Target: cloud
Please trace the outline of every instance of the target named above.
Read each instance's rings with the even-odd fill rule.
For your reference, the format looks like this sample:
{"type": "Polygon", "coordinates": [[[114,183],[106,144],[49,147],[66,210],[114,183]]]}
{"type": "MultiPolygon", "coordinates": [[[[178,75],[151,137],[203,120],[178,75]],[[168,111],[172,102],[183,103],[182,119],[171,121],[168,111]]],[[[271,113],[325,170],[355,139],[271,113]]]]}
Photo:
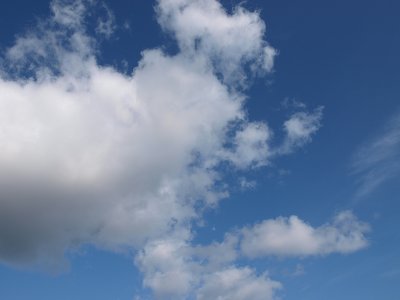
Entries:
{"type": "Polygon", "coordinates": [[[228,235],[222,243],[216,243],[206,246],[192,246],[179,239],[169,238],[152,242],[145,247],[136,258],[136,262],[144,275],[144,285],[155,291],[155,298],[160,299],[203,299],[258,299],[269,300],[276,299],[275,294],[282,287],[279,282],[271,280],[266,273],[258,275],[255,270],[248,267],[238,267],[232,264],[237,258],[236,247],[238,241],[236,236],[228,235]]]}
{"type": "Polygon", "coordinates": [[[103,16],[97,20],[96,33],[100,35],[102,35],[106,38],[110,38],[113,34],[115,31],[117,27],[115,23],[115,17],[113,13],[108,7],[108,6],[103,3],[103,16]]]}
{"type": "Polygon", "coordinates": [[[282,145],[275,150],[277,154],[281,155],[291,153],[295,150],[304,145],[312,140],[312,136],[318,131],[321,126],[321,123],[323,107],[319,107],[312,112],[302,111],[294,113],[287,121],[285,121],[283,126],[285,134],[286,134],[282,145]]]}
{"type": "MultiPolygon", "coordinates": [[[[332,222],[314,228],[296,216],[265,220],[251,227],[246,227],[227,233],[221,242],[216,242],[206,245],[197,245],[191,242],[192,234],[187,231],[182,231],[177,235],[172,235],[149,243],[141,250],[136,258],[136,263],[144,275],[144,285],[154,291],[157,299],[221,299],[277,299],[276,295],[282,287],[280,283],[271,279],[266,273],[260,274],[254,269],[249,267],[239,267],[237,263],[246,259],[254,259],[272,256],[287,257],[301,257],[339,253],[343,254],[355,252],[366,247],[368,243],[365,235],[368,231],[368,225],[360,221],[350,211],[343,211],[335,216],[332,222]]],[[[292,275],[296,276],[304,273],[302,266],[298,265],[292,275]]]]}
{"type": "Polygon", "coordinates": [[[368,225],[357,220],[357,219],[350,211],[344,211],[335,216],[332,222],[315,228],[301,220],[296,216],[292,216],[288,218],[279,218],[271,220],[266,220],[260,223],[242,230],[243,238],[241,242],[241,249],[244,255],[252,258],[261,257],[272,255],[279,256],[295,256],[324,255],[332,253],[351,253],[366,247],[368,243],[365,234],[368,230],[368,225]]]}
{"type": "Polygon", "coordinates": [[[174,35],[182,49],[174,56],[157,49],[145,50],[138,66],[131,75],[122,74],[113,68],[99,65],[96,60],[97,41],[88,34],[85,26],[88,8],[96,14],[96,6],[90,1],[68,1],[56,0],[51,3],[52,18],[38,22],[37,28],[18,37],[14,45],[6,53],[0,79],[0,125],[1,129],[0,174],[2,188],[0,193],[1,235],[0,260],[15,263],[52,259],[62,255],[66,249],[85,243],[91,243],[109,249],[128,247],[141,248],[148,240],[161,236],[199,216],[195,207],[214,205],[228,193],[216,187],[221,175],[217,171],[218,165],[226,160],[243,169],[263,164],[268,155],[268,127],[262,123],[251,123],[245,117],[244,98],[234,81],[221,82],[216,71],[228,78],[242,71],[228,67],[230,59],[239,67],[248,64],[265,70],[265,65],[259,63],[260,58],[272,60],[265,51],[269,47],[263,39],[265,27],[258,15],[240,8],[230,16],[217,1],[159,1],[157,8],[159,22],[174,35]],[[201,17],[214,19],[213,29],[199,22],[201,17]],[[235,39],[248,32],[246,46],[235,39]],[[197,40],[201,40],[202,47],[195,46],[197,40]],[[229,141],[231,135],[235,136],[233,144],[229,141]],[[220,40],[224,35],[229,40],[220,40]]]}
{"type": "Polygon", "coordinates": [[[164,0],[159,2],[157,9],[159,22],[161,26],[175,37],[182,52],[190,56],[203,57],[212,63],[216,72],[220,74],[226,83],[243,83],[247,76],[244,72],[244,67],[250,66],[254,72],[264,71],[272,71],[274,59],[277,53],[263,38],[265,31],[265,24],[261,19],[258,12],[250,12],[240,6],[236,7],[232,14],[227,14],[220,2],[213,0],[190,1],[184,0],[164,0]]]}
{"type": "Polygon", "coordinates": [[[146,245],[136,258],[136,262],[140,269],[144,275],[143,285],[153,290],[157,299],[183,299],[186,295],[190,293],[194,286],[196,278],[193,268],[193,263],[189,252],[189,247],[185,241],[180,238],[176,239],[170,238],[154,241],[146,245]]]}
{"type": "MultiPolygon", "coordinates": [[[[88,10],[95,19],[97,8],[95,1],[75,0],[54,0],[51,5],[52,17],[39,22],[37,27],[18,37],[14,45],[4,54],[0,74],[0,213],[0,261],[6,264],[28,266],[35,264],[58,266],[66,251],[88,244],[112,251],[130,250],[135,253],[135,263],[143,273],[144,286],[151,289],[159,299],[184,299],[191,296],[198,299],[274,299],[281,285],[253,268],[235,266],[242,255],[257,256],[266,248],[252,250],[256,236],[265,243],[264,229],[273,223],[289,234],[294,230],[306,230],[305,237],[322,243],[314,251],[349,252],[359,249],[364,241],[363,230],[351,214],[339,215],[332,225],[314,229],[297,218],[267,221],[237,233],[228,233],[222,242],[196,246],[193,242],[196,233],[191,224],[202,219],[203,209],[215,207],[221,199],[229,195],[221,165],[240,172],[267,165],[274,156],[288,153],[310,141],[312,136],[320,126],[321,110],[295,113],[284,125],[287,135],[283,146],[271,147],[272,131],[265,122],[252,122],[247,118],[245,89],[249,72],[258,75],[272,70],[276,52],[264,39],[265,25],[258,14],[239,7],[228,14],[217,0],[159,0],[156,6],[158,22],[176,41],[179,46],[177,53],[171,54],[159,49],[144,50],[137,67],[131,74],[123,74],[113,67],[100,65],[96,58],[99,48],[97,38],[88,34],[88,10]],[[358,237],[360,246],[355,246],[358,237]]],[[[113,28],[100,22],[112,22],[112,14],[107,9],[106,20],[101,17],[92,24],[102,34],[111,34],[113,28]]],[[[280,254],[285,255],[286,248],[282,246],[280,254]]]]}
{"type": "Polygon", "coordinates": [[[233,149],[226,153],[226,159],[239,169],[246,169],[250,167],[258,167],[266,165],[271,154],[268,143],[271,135],[270,131],[265,123],[253,123],[255,122],[246,124],[242,129],[237,131],[233,140],[233,149]]]}
{"type": "Polygon", "coordinates": [[[388,121],[378,135],[373,138],[358,150],[353,157],[351,168],[352,174],[357,177],[358,187],[356,195],[357,198],[366,196],[372,192],[385,182],[400,173],[400,114],[398,113],[388,121]]]}
{"type": "Polygon", "coordinates": [[[294,98],[286,97],[285,97],[281,103],[281,107],[284,109],[304,109],[307,107],[306,104],[294,98]]]}

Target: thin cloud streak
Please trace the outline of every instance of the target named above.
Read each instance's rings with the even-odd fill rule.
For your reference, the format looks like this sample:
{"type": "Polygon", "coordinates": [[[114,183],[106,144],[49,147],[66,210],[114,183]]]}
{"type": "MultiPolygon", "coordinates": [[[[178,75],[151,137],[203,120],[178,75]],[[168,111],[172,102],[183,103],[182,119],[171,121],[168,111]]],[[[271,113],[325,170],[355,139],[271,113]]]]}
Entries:
{"type": "Polygon", "coordinates": [[[358,200],[369,195],[385,183],[400,173],[400,114],[399,112],[388,121],[378,135],[363,146],[355,153],[351,166],[351,173],[356,177],[357,187],[356,195],[355,199],[358,200]]]}

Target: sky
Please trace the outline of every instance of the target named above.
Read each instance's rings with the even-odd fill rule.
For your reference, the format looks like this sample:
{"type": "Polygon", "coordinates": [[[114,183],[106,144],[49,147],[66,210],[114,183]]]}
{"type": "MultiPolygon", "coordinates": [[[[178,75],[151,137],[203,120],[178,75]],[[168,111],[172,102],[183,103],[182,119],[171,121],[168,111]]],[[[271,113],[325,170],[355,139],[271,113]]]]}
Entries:
{"type": "Polygon", "coordinates": [[[398,299],[400,274],[399,194],[400,190],[400,41],[399,4],[395,1],[271,1],[163,0],[147,1],[37,0],[13,0],[0,2],[0,298],[9,300],[52,299],[119,299],[142,300],[154,299],[237,300],[398,299]]]}

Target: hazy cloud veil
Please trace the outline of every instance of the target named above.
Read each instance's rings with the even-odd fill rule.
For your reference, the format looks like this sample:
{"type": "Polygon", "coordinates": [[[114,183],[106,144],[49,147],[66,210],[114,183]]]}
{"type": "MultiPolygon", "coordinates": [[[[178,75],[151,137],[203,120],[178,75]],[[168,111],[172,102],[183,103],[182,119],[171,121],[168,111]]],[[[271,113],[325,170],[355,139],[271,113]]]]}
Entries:
{"type": "MultiPolygon", "coordinates": [[[[94,1],[74,0],[55,0],[51,3],[52,15],[50,19],[39,22],[37,28],[17,38],[15,44],[3,55],[0,78],[0,259],[3,263],[15,265],[58,264],[67,250],[83,244],[90,244],[114,251],[125,248],[137,251],[135,262],[144,275],[144,286],[153,289],[155,297],[162,299],[273,299],[281,284],[249,267],[239,267],[234,263],[240,256],[291,255],[309,255],[356,251],[366,245],[364,234],[368,228],[349,212],[340,213],[332,223],[316,229],[296,218],[272,220],[228,234],[224,241],[201,247],[191,243],[194,233],[190,223],[201,218],[203,208],[216,206],[229,192],[220,183],[223,178],[218,166],[225,163],[232,169],[246,170],[266,165],[274,156],[289,153],[308,142],[320,126],[322,111],[296,113],[283,124],[288,138],[275,150],[270,144],[272,130],[265,123],[249,121],[244,110],[245,98],[244,92],[249,71],[259,75],[272,70],[276,51],[264,40],[265,26],[258,13],[239,7],[228,14],[217,0],[158,0],[156,7],[157,19],[163,30],[175,39],[179,47],[178,53],[171,55],[159,49],[145,50],[137,68],[128,76],[115,68],[98,64],[96,58],[98,47],[95,37],[88,34],[84,24],[88,7],[94,5],[94,1]],[[274,230],[297,236],[295,240],[275,240],[274,230]],[[217,255],[223,251],[224,260],[217,255]]],[[[106,8],[108,18],[99,20],[96,34],[111,35],[114,29],[112,13],[106,8]]]]}

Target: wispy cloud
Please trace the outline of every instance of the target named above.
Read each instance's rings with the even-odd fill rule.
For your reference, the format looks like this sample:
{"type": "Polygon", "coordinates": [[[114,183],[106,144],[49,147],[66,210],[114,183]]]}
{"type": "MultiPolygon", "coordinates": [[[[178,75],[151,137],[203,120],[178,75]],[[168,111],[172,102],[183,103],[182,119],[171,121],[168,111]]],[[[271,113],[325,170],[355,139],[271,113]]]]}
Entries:
{"type": "Polygon", "coordinates": [[[356,176],[357,184],[358,186],[356,194],[356,199],[369,195],[381,185],[394,177],[400,173],[400,113],[397,113],[386,123],[379,133],[357,151],[354,156],[351,166],[352,174],[356,176]]]}

